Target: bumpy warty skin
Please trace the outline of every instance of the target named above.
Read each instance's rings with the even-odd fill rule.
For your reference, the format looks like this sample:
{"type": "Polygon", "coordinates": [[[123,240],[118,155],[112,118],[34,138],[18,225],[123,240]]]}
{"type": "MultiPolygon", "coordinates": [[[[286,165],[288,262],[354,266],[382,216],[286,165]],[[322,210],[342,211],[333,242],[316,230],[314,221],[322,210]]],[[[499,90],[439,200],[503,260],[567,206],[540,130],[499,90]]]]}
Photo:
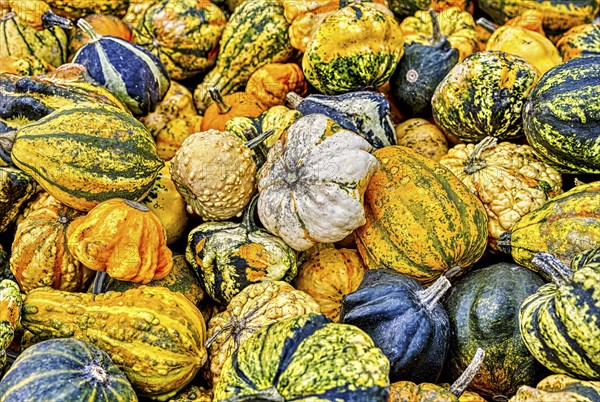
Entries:
{"type": "Polygon", "coordinates": [[[188,205],[188,212],[195,213],[206,220],[224,220],[240,215],[244,208],[250,200],[255,190],[255,180],[256,166],[252,156],[252,152],[241,139],[230,133],[211,129],[207,131],[193,134],[184,141],[172,160],[171,170],[172,180],[188,205]]]}
{"type": "Polygon", "coordinates": [[[468,158],[473,154],[476,144],[460,144],[449,150],[448,154],[441,159],[440,163],[453,172],[483,203],[487,211],[489,219],[489,244],[493,249],[497,249],[497,241],[501,233],[510,230],[517,221],[524,215],[538,208],[549,199],[562,193],[562,179],[560,173],[556,170],[538,159],[530,146],[503,142],[483,150],[475,162],[477,167],[471,168],[471,174],[466,171],[468,158]]]}

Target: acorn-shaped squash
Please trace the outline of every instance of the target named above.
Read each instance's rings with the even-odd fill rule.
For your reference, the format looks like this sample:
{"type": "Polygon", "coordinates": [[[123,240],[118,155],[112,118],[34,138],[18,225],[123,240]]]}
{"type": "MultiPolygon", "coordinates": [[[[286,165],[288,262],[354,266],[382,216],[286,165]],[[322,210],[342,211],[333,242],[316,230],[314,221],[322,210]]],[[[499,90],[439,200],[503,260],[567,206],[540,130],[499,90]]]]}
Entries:
{"type": "Polygon", "coordinates": [[[403,53],[403,36],[399,26],[392,15],[371,6],[367,3],[358,3],[348,5],[329,15],[318,27],[303,56],[302,65],[307,81],[324,94],[331,95],[369,88],[377,88],[382,86],[388,81],[403,53]]]}

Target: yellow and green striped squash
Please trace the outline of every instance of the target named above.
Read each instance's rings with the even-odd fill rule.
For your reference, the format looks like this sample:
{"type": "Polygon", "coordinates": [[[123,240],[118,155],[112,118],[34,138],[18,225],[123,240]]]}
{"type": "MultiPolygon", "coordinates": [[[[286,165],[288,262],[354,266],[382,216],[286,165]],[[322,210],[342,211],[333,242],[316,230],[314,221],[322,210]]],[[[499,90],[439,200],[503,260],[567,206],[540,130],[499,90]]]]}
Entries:
{"type": "Polygon", "coordinates": [[[389,394],[389,362],[380,349],[376,348],[368,335],[353,325],[334,323],[322,314],[310,314],[288,319],[261,328],[240,346],[225,363],[219,382],[214,391],[214,401],[276,400],[281,401],[304,400],[309,401],[386,402],[389,394]]]}
{"type": "Polygon", "coordinates": [[[91,14],[108,14],[123,17],[126,13],[129,3],[139,2],[139,0],[54,0],[46,0],[47,3],[57,14],[73,20],[84,17],[91,14]]]}
{"type": "Polygon", "coordinates": [[[453,67],[436,88],[431,102],[433,114],[436,124],[446,132],[455,136],[463,142],[478,142],[489,135],[502,140],[517,138],[523,135],[521,112],[525,99],[540,76],[538,70],[523,58],[499,51],[483,51],[471,55],[453,67]]]}
{"type": "Polygon", "coordinates": [[[534,357],[542,364],[555,373],[566,374],[577,378],[596,381],[600,380],[600,326],[598,322],[598,312],[600,308],[600,247],[581,252],[572,262],[570,269],[553,256],[546,253],[537,253],[534,261],[553,278],[553,282],[539,288],[536,293],[528,297],[521,305],[519,313],[519,323],[521,335],[526,346],[534,357]]]}
{"type": "Polygon", "coordinates": [[[380,163],[380,169],[372,176],[364,196],[366,223],[354,232],[358,250],[369,268],[391,268],[425,283],[432,282],[445,272],[453,268],[467,269],[483,255],[486,247],[488,218],[483,204],[455,175],[438,163],[408,148],[400,146],[388,146],[372,152],[380,163]]]}
{"type": "Polygon", "coordinates": [[[147,49],[160,58],[168,72],[171,79],[180,80],[185,79],[206,71],[213,67],[217,59],[219,41],[227,20],[220,8],[208,0],[163,0],[153,4],[143,13],[137,26],[133,33],[135,43],[147,49]]]}
{"type": "Polygon", "coordinates": [[[575,187],[564,193],[547,201],[537,209],[525,215],[518,220],[511,230],[503,233],[498,242],[501,251],[511,254],[516,263],[543,275],[536,265],[532,263],[533,256],[540,251],[550,253],[558,258],[565,264],[570,264],[572,259],[579,253],[591,248],[600,247],[600,180],[575,187]]]}
{"type": "Polygon", "coordinates": [[[270,63],[285,63],[293,56],[295,51],[289,42],[289,24],[284,15],[284,9],[280,0],[252,0],[244,2],[237,7],[229,19],[222,34],[220,42],[220,48],[215,67],[208,73],[194,91],[194,101],[199,112],[203,113],[213,101],[209,92],[209,88],[217,88],[223,96],[230,94],[243,88],[252,74],[259,68],[270,63]]]}
{"type": "Polygon", "coordinates": [[[404,52],[404,39],[399,25],[391,14],[383,11],[370,3],[360,3],[346,6],[328,16],[318,27],[307,47],[302,60],[303,71],[308,82],[321,92],[327,95],[339,94],[366,88],[377,88],[382,86],[389,80],[404,52]]]}
{"type": "Polygon", "coordinates": [[[57,67],[66,62],[68,53],[67,52],[68,38],[66,33],[61,27],[54,27],[42,30],[37,30],[25,24],[17,17],[10,14],[0,17],[0,58],[15,56],[19,57],[32,55],[46,62],[52,66],[57,67]]]}
{"type": "Polygon", "coordinates": [[[76,107],[60,109],[35,122],[22,127],[18,131],[12,150],[12,158],[16,166],[31,176],[47,191],[59,201],[77,210],[88,211],[100,202],[114,198],[121,198],[137,201],[142,200],[150,191],[157,175],[164,163],[157,155],[154,139],[141,123],[122,110],[108,105],[82,104],[76,107]]]}
{"type": "Polygon", "coordinates": [[[536,388],[525,386],[520,387],[516,394],[508,402],[567,402],[595,402],[600,400],[600,382],[594,381],[587,381],[573,378],[563,374],[555,374],[547,377],[537,384],[536,388]]]}
{"type": "Polygon", "coordinates": [[[563,173],[587,173],[596,174],[600,172],[600,55],[591,57],[578,57],[565,62],[549,70],[539,81],[528,96],[523,108],[523,127],[528,142],[540,158],[563,173]]]}

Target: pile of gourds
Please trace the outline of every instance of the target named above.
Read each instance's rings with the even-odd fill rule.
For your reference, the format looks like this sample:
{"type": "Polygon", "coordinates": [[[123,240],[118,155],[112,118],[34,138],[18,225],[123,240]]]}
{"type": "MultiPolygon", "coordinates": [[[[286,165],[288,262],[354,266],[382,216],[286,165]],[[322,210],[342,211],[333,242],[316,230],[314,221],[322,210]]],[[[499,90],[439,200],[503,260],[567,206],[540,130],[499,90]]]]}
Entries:
{"type": "Polygon", "coordinates": [[[430,401],[600,401],[600,30],[597,0],[507,1],[321,0],[1,0],[0,13],[0,402],[26,401],[430,401]]]}

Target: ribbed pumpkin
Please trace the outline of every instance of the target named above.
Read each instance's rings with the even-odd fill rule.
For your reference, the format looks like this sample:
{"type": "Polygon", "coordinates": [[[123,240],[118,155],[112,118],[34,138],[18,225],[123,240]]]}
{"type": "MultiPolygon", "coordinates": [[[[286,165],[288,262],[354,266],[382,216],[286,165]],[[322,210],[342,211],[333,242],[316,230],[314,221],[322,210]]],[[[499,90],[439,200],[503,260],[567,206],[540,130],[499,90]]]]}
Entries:
{"type": "Polygon", "coordinates": [[[4,167],[0,166],[0,233],[5,232],[9,226],[16,219],[21,207],[38,191],[38,186],[33,178],[19,169],[8,167],[4,167]]]}
{"type": "Polygon", "coordinates": [[[125,112],[113,106],[89,103],[57,110],[34,123],[21,127],[17,133],[11,156],[16,165],[35,179],[39,184],[59,201],[78,210],[86,211],[105,200],[122,197],[136,201],[144,198],[152,188],[158,171],[163,167],[164,163],[156,154],[156,147],[152,137],[141,123],[125,112]]]}
{"type": "Polygon", "coordinates": [[[293,283],[296,288],[309,294],[319,303],[321,312],[335,322],[339,322],[342,297],[355,291],[360,284],[367,269],[357,251],[352,249],[337,249],[333,247],[328,247],[320,250],[301,266],[293,283]]]}
{"type": "MultiPolygon", "coordinates": [[[[95,31],[98,35],[107,35],[117,37],[125,40],[129,42],[133,42],[133,36],[132,29],[125,22],[113,15],[107,14],[91,14],[84,18],[95,31]]],[[[89,42],[90,38],[81,28],[70,31],[68,47],[69,59],[71,59],[83,45],[89,42]]]]}
{"type": "Polygon", "coordinates": [[[78,25],[90,38],[89,42],[82,46],[73,57],[73,62],[84,65],[93,79],[113,92],[131,111],[136,116],[144,116],[155,110],[158,103],[165,95],[170,85],[170,80],[163,64],[157,57],[145,49],[120,38],[99,35],[89,23],[82,19],[78,21],[78,25]]]}
{"type": "Polygon", "coordinates": [[[297,317],[306,314],[319,312],[319,306],[313,298],[304,292],[295,289],[286,282],[276,281],[266,281],[250,285],[233,297],[226,310],[213,316],[208,324],[208,345],[210,357],[210,376],[214,384],[218,382],[225,362],[252,334],[261,328],[273,323],[293,317],[297,317]]]}
{"type": "Polygon", "coordinates": [[[535,86],[524,103],[522,116],[524,132],[529,143],[541,159],[551,164],[564,173],[600,173],[600,106],[600,56],[575,58],[561,64],[548,71],[535,86]]]}
{"type": "Polygon", "coordinates": [[[194,91],[194,101],[199,112],[203,113],[212,102],[209,92],[209,88],[217,88],[223,96],[230,94],[243,88],[252,74],[259,68],[270,63],[285,63],[293,56],[294,50],[290,44],[288,32],[289,25],[284,16],[284,10],[280,0],[256,0],[244,2],[237,7],[229,19],[222,34],[216,65],[204,78],[194,91]]]}
{"type": "Polygon", "coordinates": [[[559,172],[538,159],[530,146],[505,142],[497,143],[497,139],[489,137],[476,144],[460,144],[450,149],[447,155],[441,158],[440,163],[454,173],[485,205],[488,216],[488,243],[494,250],[498,250],[497,242],[501,234],[511,228],[524,215],[538,208],[546,201],[562,193],[562,178],[559,172]]]}
{"type": "Polygon", "coordinates": [[[483,255],[487,241],[487,215],[484,207],[474,194],[469,191],[456,176],[435,161],[420,155],[408,148],[397,145],[376,150],[373,154],[380,161],[380,169],[371,178],[364,196],[366,224],[354,231],[358,250],[369,268],[391,268],[426,283],[434,281],[438,276],[455,267],[465,270],[472,265],[483,255]]]}
{"type": "Polygon", "coordinates": [[[369,5],[369,3],[356,3],[342,8],[331,14],[320,24],[307,47],[302,60],[302,67],[308,82],[321,92],[328,95],[338,94],[366,88],[378,88],[388,81],[403,53],[403,36],[399,26],[392,15],[369,5]],[[346,32],[340,36],[338,32],[346,32]]]}
{"type": "Polygon", "coordinates": [[[83,401],[94,402],[111,401],[136,402],[138,399],[134,390],[124,374],[110,358],[107,353],[87,341],[71,338],[62,338],[43,341],[28,348],[19,355],[0,383],[0,392],[3,402],[40,401],[83,401]]]}
{"type": "Polygon", "coordinates": [[[44,206],[29,214],[17,227],[12,247],[11,262],[11,269],[22,291],[26,293],[37,287],[49,286],[57,289],[76,292],[84,290],[92,276],[93,272],[80,263],[71,253],[68,248],[67,229],[72,221],[83,214],[68,207],[53,199],[44,206]]]}
{"type": "Polygon", "coordinates": [[[147,283],[153,279],[161,279],[168,275],[173,265],[172,253],[166,245],[166,232],[158,217],[142,204],[133,201],[120,199],[112,199],[99,204],[86,215],[75,219],[67,229],[69,251],[86,266],[93,270],[100,271],[106,271],[109,276],[116,279],[142,283],[147,283]]]}
{"type": "Polygon", "coordinates": [[[542,367],[529,352],[521,338],[518,322],[518,311],[522,302],[545,283],[539,276],[525,268],[511,263],[497,263],[469,273],[452,288],[444,304],[450,321],[451,332],[449,352],[444,372],[453,380],[457,379],[466,368],[475,354],[477,347],[486,350],[486,357],[478,373],[471,382],[470,388],[483,396],[491,398],[498,394],[508,397],[514,394],[521,385],[534,385],[543,373],[542,367]]]}
{"type": "Polygon", "coordinates": [[[409,148],[426,157],[439,162],[442,157],[447,154],[449,148],[447,139],[440,129],[434,124],[422,118],[411,118],[397,125],[395,129],[397,140],[397,145],[403,146],[409,148]]]}
{"type": "Polygon", "coordinates": [[[516,263],[544,275],[532,261],[535,254],[539,252],[546,252],[553,255],[568,265],[577,254],[588,249],[600,246],[600,212],[598,208],[600,204],[600,181],[577,186],[566,192],[545,202],[542,206],[520,218],[514,225],[511,230],[502,234],[498,242],[501,251],[511,254],[516,263]]]}
{"type": "Polygon", "coordinates": [[[154,3],[143,12],[134,32],[135,43],[149,50],[161,60],[172,79],[181,80],[209,70],[216,62],[219,41],[227,20],[220,8],[208,0],[162,0],[154,3]]]}
{"type": "Polygon", "coordinates": [[[516,394],[508,402],[535,402],[539,401],[550,402],[579,401],[577,402],[594,402],[600,399],[600,382],[587,381],[574,378],[561,374],[555,374],[547,377],[537,384],[535,388],[528,386],[521,386],[516,394]]]}
{"type": "Polygon", "coordinates": [[[364,332],[353,326],[333,323],[322,314],[310,314],[288,319],[262,328],[255,333],[226,361],[220,380],[215,389],[214,401],[275,400],[330,400],[386,402],[389,391],[389,381],[388,377],[389,363],[387,359],[364,332]]]}
{"type": "Polygon", "coordinates": [[[570,269],[551,254],[537,253],[533,260],[553,281],[541,287],[532,295],[522,302],[519,312],[519,324],[523,342],[536,359],[545,366],[554,372],[589,380],[600,381],[600,356],[597,352],[600,332],[596,313],[600,307],[600,298],[597,290],[600,286],[600,246],[579,254],[572,260],[570,269]]]}
{"type": "Polygon", "coordinates": [[[573,58],[600,55],[600,24],[596,23],[594,24],[584,24],[576,26],[564,33],[558,41],[556,45],[564,61],[567,61],[573,58]]]}
{"type": "Polygon", "coordinates": [[[220,131],[224,131],[227,121],[236,117],[257,117],[269,108],[254,95],[246,92],[234,92],[224,97],[217,88],[211,88],[209,91],[214,102],[205,110],[200,128],[203,132],[211,129],[220,131]]]}
{"type": "Polygon", "coordinates": [[[162,287],[142,286],[122,292],[110,292],[99,294],[65,292],[46,288],[37,288],[30,292],[25,299],[21,321],[22,326],[42,339],[72,337],[88,341],[106,352],[117,366],[123,371],[139,396],[162,400],[166,400],[191,381],[205,362],[207,356],[204,346],[206,329],[203,317],[193,303],[184,296],[162,287]]]}
{"type": "Polygon", "coordinates": [[[67,61],[67,46],[68,40],[66,32],[61,27],[54,27],[42,30],[37,30],[29,26],[14,15],[10,14],[0,17],[0,58],[11,56],[24,56],[33,55],[54,67],[58,67],[67,61]]]}
{"type": "Polygon", "coordinates": [[[302,70],[298,64],[292,63],[271,63],[263,66],[256,70],[250,77],[247,83],[245,91],[250,94],[255,96],[260,102],[270,108],[271,107],[284,104],[286,100],[286,95],[291,92],[304,96],[308,90],[306,81],[302,70]]]}
{"type": "Polygon", "coordinates": [[[497,51],[483,51],[471,55],[455,66],[437,87],[432,99],[433,118],[440,128],[465,142],[477,142],[488,136],[496,137],[503,140],[519,137],[523,135],[521,114],[526,98],[540,76],[537,69],[520,57],[497,51]]]}

